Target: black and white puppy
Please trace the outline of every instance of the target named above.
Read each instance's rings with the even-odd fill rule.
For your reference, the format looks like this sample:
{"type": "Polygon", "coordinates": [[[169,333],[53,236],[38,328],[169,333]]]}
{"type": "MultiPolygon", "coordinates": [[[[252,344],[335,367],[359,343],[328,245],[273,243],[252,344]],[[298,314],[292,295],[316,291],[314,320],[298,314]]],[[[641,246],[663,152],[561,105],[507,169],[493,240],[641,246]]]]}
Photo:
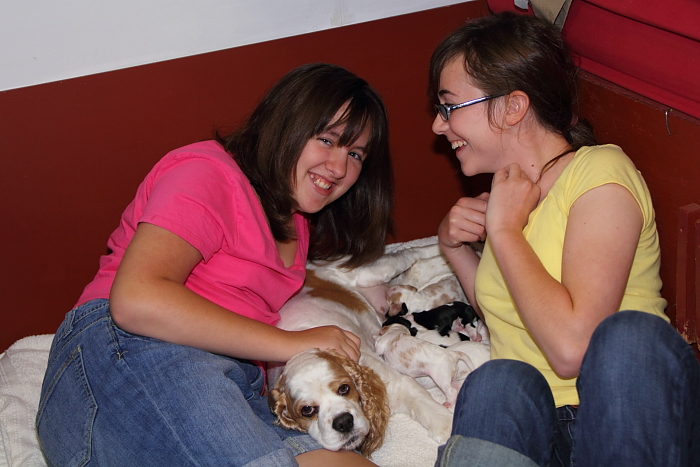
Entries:
{"type": "MultiPolygon", "coordinates": [[[[461,341],[468,340],[489,342],[488,330],[472,306],[462,302],[457,301],[420,312],[409,313],[407,307],[403,306],[397,318],[407,319],[416,330],[417,337],[445,347],[461,341]]],[[[387,320],[384,325],[391,324],[393,317],[387,320]]]]}
{"type": "Polygon", "coordinates": [[[452,332],[464,332],[469,338],[469,340],[478,340],[476,334],[466,329],[469,326],[474,329],[479,318],[473,307],[464,302],[456,301],[425,311],[412,313],[414,321],[427,329],[436,330],[442,336],[447,336],[452,332]],[[473,335],[476,339],[471,339],[473,335]]]}

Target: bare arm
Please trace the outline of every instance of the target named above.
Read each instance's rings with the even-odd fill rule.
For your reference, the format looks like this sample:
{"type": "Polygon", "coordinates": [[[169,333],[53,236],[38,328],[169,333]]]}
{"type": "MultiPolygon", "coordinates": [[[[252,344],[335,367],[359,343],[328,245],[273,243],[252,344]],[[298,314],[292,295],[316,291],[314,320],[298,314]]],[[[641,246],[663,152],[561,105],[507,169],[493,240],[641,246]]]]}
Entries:
{"type": "Polygon", "coordinates": [[[584,193],[572,206],[565,235],[561,284],[550,275],[523,236],[522,230],[539,194],[539,188],[533,189],[531,180],[521,177],[519,167],[510,166],[495,175],[486,224],[491,246],[523,321],[557,373],[564,378],[576,376],[593,331],[603,319],[618,310],[623,296],[641,230],[643,219],[638,205],[629,191],[616,184],[603,185],[584,193]]]}
{"type": "Polygon", "coordinates": [[[489,193],[483,193],[475,198],[463,198],[459,199],[442,221],[438,230],[438,241],[441,249],[452,266],[470,303],[483,320],[483,316],[475,298],[474,280],[477,267],[480,259],[476,253],[466,242],[484,241],[486,235],[485,224],[485,214],[489,193]]]}
{"type": "Polygon", "coordinates": [[[359,338],[334,326],[326,326],[298,332],[284,331],[249,318],[241,316],[215,304],[193,292],[184,286],[187,277],[202,258],[198,250],[177,235],[151,224],[141,223],[138,228],[122,259],[111,291],[110,308],[115,323],[126,331],[233,357],[256,360],[285,362],[298,352],[315,347],[324,349],[331,348],[357,361],[359,357],[359,338]]]}

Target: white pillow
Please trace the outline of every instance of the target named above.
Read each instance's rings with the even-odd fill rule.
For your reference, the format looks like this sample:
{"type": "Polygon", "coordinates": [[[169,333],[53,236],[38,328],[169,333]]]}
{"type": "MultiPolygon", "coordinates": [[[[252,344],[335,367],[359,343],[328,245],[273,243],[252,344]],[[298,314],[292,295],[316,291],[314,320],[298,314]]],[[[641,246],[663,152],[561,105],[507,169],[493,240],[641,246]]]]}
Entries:
{"type": "Polygon", "coordinates": [[[38,408],[40,392],[53,335],[40,335],[22,338],[0,355],[0,467],[46,467],[47,465],[40,451],[35,426],[35,419],[38,408]]]}

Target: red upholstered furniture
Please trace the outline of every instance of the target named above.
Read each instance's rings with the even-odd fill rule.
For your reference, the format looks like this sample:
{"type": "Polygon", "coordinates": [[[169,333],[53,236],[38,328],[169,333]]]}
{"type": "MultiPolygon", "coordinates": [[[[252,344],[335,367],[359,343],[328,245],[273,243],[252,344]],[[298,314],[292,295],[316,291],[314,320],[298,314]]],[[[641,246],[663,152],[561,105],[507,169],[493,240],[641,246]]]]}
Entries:
{"type": "MultiPolygon", "coordinates": [[[[700,118],[700,37],[700,3],[696,0],[665,0],[661,2],[652,2],[645,0],[573,0],[562,32],[573,51],[580,59],[580,68],[678,111],[700,118]]],[[[494,11],[512,10],[524,12],[515,7],[512,0],[489,0],[489,7],[494,11]]]]}

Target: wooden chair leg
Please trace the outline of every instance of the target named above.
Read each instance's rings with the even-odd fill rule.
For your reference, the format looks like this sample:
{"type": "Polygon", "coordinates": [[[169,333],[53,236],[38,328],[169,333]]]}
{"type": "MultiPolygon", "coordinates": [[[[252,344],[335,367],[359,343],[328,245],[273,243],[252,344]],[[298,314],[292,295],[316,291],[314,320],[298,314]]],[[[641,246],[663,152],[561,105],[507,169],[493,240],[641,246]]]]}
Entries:
{"type": "Polygon", "coordinates": [[[676,327],[689,344],[698,344],[697,326],[700,285],[700,205],[693,203],[680,208],[678,212],[676,291],[676,327]]]}

